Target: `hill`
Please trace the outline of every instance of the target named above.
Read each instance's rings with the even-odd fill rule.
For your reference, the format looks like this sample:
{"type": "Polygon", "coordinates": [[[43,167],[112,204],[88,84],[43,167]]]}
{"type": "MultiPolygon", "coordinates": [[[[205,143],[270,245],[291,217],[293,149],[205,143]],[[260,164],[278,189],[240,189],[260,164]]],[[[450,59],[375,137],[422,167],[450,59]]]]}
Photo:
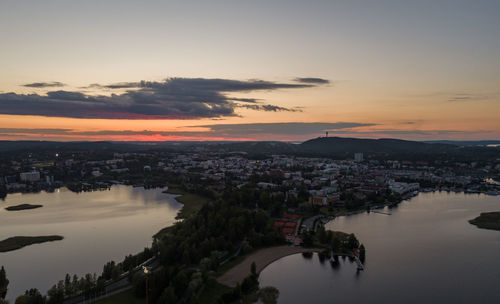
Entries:
{"type": "Polygon", "coordinates": [[[430,143],[434,144],[435,143],[448,144],[467,147],[468,146],[499,146],[500,144],[500,140],[489,140],[469,141],[465,141],[445,140],[437,140],[433,141],[425,141],[426,143],[430,143]]]}
{"type": "Polygon", "coordinates": [[[363,152],[364,153],[435,153],[450,152],[455,150],[458,148],[453,145],[436,143],[436,144],[412,141],[393,139],[361,139],[357,138],[325,137],[318,138],[309,140],[301,144],[299,150],[304,153],[334,154],[363,152]]]}

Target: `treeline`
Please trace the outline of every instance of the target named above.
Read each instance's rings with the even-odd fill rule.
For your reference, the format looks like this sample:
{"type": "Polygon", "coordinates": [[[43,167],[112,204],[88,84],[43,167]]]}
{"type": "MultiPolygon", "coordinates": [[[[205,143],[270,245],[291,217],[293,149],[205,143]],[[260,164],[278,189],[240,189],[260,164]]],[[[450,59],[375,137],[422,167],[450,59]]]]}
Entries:
{"type": "MultiPolygon", "coordinates": [[[[150,259],[155,255],[156,246],[154,243],[153,248],[146,248],[138,254],[126,256],[124,260],[120,263],[116,263],[112,261],[105,264],[101,275],[91,274],[90,273],[80,278],[76,275],[71,276],[66,274],[65,279],[61,280],[50,288],[44,297],[36,288],[27,290],[24,295],[19,296],[16,300],[15,304],[61,304],[67,299],[80,296],[85,300],[96,298],[106,293],[106,284],[124,277],[131,282],[138,266],[150,259]]],[[[0,270],[0,287],[2,280],[2,275],[0,270]]]]}
{"type": "MultiPolygon", "coordinates": [[[[52,287],[45,296],[41,296],[39,291],[35,289],[28,290],[15,303],[58,304],[71,297],[82,296],[86,299],[94,298],[104,293],[106,283],[126,278],[132,283],[134,294],[138,297],[146,297],[146,286],[149,286],[149,295],[150,303],[175,303],[180,300],[195,304],[203,289],[216,285],[216,273],[222,261],[227,260],[235,255],[248,252],[255,248],[280,244],[284,242],[282,236],[272,229],[272,220],[265,211],[250,211],[236,204],[232,204],[226,201],[217,200],[204,205],[199,212],[181,222],[179,222],[157,234],[151,248],[147,248],[138,255],[129,255],[121,263],[109,262],[105,265],[100,276],[88,274],[81,278],[67,276],[52,287]],[[146,276],[142,271],[136,271],[137,266],[154,256],[158,257],[159,266],[146,276]]],[[[240,294],[244,294],[248,290],[245,286],[252,285],[249,282],[242,284],[240,294]]]]}
{"type": "Polygon", "coordinates": [[[4,199],[7,196],[8,192],[6,186],[2,184],[0,184],[0,199],[4,199]]]}
{"type": "Polygon", "coordinates": [[[246,239],[251,247],[269,246],[281,242],[282,237],[272,229],[272,219],[263,211],[252,212],[223,200],[218,200],[204,205],[198,213],[182,222],[177,223],[159,240],[160,256],[162,264],[167,265],[180,262],[185,265],[197,265],[203,257],[209,257],[211,252],[215,251],[222,252],[230,252],[236,250],[246,239]]]}
{"type": "Polygon", "coordinates": [[[298,197],[288,197],[285,201],[285,190],[280,187],[278,187],[271,189],[260,189],[254,184],[249,183],[239,189],[236,187],[227,187],[222,194],[222,199],[233,205],[248,209],[253,209],[257,208],[267,210],[272,217],[279,217],[288,208],[294,208],[298,206],[300,202],[307,201],[308,193],[299,189],[299,193],[298,197]]]}
{"type": "Polygon", "coordinates": [[[6,272],[3,265],[2,267],[1,265],[0,272],[0,304],[3,304],[7,293],[7,288],[9,284],[9,280],[7,279],[6,272]]]}
{"type": "MultiPolygon", "coordinates": [[[[160,270],[152,272],[148,279],[150,288],[149,294],[151,303],[174,303],[182,299],[190,303],[197,303],[202,288],[209,288],[215,284],[215,274],[221,262],[229,256],[231,252],[247,251],[262,246],[269,246],[283,243],[283,238],[272,229],[272,220],[264,211],[251,212],[239,206],[233,205],[226,201],[218,200],[204,205],[199,212],[183,221],[177,223],[158,237],[159,255],[161,266],[160,270]]],[[[145,296],[145,276],[135,275],[133,280],[136,296],[145,296]]],[[[222,299],[222,303],[228,303],[222,299]]]]}
{"type": "MultiPolygon", "coordinates": [[[[48,290],[46,300],[45,302],[40,302],[38,303],[56,304],[63,303],[66,298],[68,298],[79,295],[83,295],[84,299],[89,299],[98,297],[100,295],[104,294],[105,290],[105,280],[102,276],[98,277],[94,274],[86,274],[84,277],[78,278],[75,274],[71,280],[70,274],[67,274],[64,281],[59,281],[58,283],[48,290]]],[[[29,298],[28,291],[24,296],[29,298]]],[[[18,300],[16,300],[16,304],[18,304],[18,300]]],[[[19,297],[22,299],[23,296],[19,297]]]]}

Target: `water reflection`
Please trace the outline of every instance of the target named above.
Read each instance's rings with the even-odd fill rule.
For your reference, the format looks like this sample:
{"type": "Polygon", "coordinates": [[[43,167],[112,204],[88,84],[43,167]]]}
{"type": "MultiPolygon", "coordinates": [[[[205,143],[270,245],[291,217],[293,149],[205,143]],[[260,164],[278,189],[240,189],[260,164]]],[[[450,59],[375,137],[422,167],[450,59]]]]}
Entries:
{"type": "Polygon", "coordinates": [[[90,272],[101,272],[103,264],[111,260],[121,261],[126,254],[138,252],[151,244],[151,236],[161,229],[174,223],[176,215],[182,205],[176,202],[173,195],[162,193],[162,189],[153,189],[147,190],[125,186],[113,186],[110,190],[90,192],[74,193],[64,188],[51,193],[9,194],[4,202],[0,202],[0,239],[21,235],[31,236],[36,235],[63,235],[65,239],[57,242],[34,245],[15,251],[0,254],[0,264],[5,266],[10,281],[8,299],[12,300],[26,289],[32,287],[45,291],[68,273],[81,275],[90,272]],[[42,204],[43,208],[14,212],[8,212],[3,208],[24,203],[31,204],[42,204]]]}
{"type": "Polygon", "coordinates": [[[500,231],[482,230],[466,222],[483,212],[500,210],[500,198],[483,195],[469,195],[444,193],[424,193],[390,210],[391,216],[374,213],[365,213],[336,219],[326,226],[330,229],[354,233],[367,248],[366,271],[357,272],[356,265],[344,257],[338,259],[339,263],[321,263],[317,257],[307,261],[300,255],[286,257],[270,265],[261,273],[260,282],[263,287],[269,285],[277,287],[280,291],[279,303],[463,303],[497,303],[500,296],[500,265],[497,261],[500,254],[500,231]]]}

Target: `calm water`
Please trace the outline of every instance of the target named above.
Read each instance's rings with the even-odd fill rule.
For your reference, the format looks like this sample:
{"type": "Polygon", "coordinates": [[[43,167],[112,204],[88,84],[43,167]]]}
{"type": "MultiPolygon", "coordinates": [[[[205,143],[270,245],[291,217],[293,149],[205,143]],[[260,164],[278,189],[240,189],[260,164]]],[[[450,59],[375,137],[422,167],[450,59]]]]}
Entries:
{"type": "Polygon", "coordinates": [[[82,275],[91,272],[101,273],[103,264],[112,260],[121,261],[126,254],[142,251],[144,247],[151,245],[153,234],[175,222],[175,216],[182,206],[175,200],[173,195],[165,194],[159,189],[147,190],[125,186],[114,186],[108,191],[85,192],[77,194],[63,188],[53,193],[21,194],[9,194],[5,201],[0,201],[0,240],[14,236],[63,235],[65,240],[33,245],[15,251],[0,253],[0,264],[5,266],[10,283],[7,297],[11,302],[28,288],[35,287],[44,292],[59,280],[63,279],[66,273],[82,275]],[[23,203],[45,205],[39,209],[9,212],[3,208],[23,203]]]}
{"type": "Polygon", "coordinates": [[[332,268],[329,262],[321,263],[316,255],[310,260],[304,259],[301,254],[283,258],[270,265],[261,273],[260,280],[261,286],[276,286],[280,291],[279,303],[496,303],[500,303],[500,231],[480,229],[466,222],[483,212],[500,210],[500,196],[435,193],[421,193],[416,197],[402,203],[396,208],[384,210],[393,214],[391,216],[371,213],[338,218],[326,225],[328,229],[355,233],[367,249],[366,270],[357,274],[355,265],[346,260],[341,262],[337,269],[332,268]]]}

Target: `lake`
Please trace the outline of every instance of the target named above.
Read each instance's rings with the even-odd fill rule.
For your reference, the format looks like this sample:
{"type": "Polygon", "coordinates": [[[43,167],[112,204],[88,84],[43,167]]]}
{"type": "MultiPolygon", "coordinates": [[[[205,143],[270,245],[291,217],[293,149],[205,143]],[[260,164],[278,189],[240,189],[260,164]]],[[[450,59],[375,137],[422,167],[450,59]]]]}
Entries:
{"type": "Polygon", "coordinates": [[[316,255],[307,260],[301,255],[288,256],[273,263],[264,269],[260,276],[260,286],[274,286],[280,290],[279,303],[495,303],[499,303],[500,293],[500,231],[483,230],[466,222],[483,212],[500,211],[500,197],[457,193],[435,192],[433,193],[422,193],[410,200],[402,202],[398,207],[382,210],[391,214],[364,213],[335,219],[326,225],[327,229],[355,233],[357,237],[366,247],[366,256],[365,271],[357,272],[355,264],[341,258],[338,267],[332,267],[329,261],[321,263],[316,255]]]}
{"type": "Polygon", "coordinates": [[[51,193],[9,194],[4,201],[0,201],[0,240],[14,236],[63,235],[65,240],[32,245],[15,251],[0,253],[0,265],[4,265],[10,282],[7,297],[13,304],[15,298],[29,288],[38,288],[41,292],[45,292],[58,281],[63,279],[66,273],[81,275],[96,272],[99,276],[105,263],[112,260],[117,262],[122,261],[125,255],[138,253],[151,244],[153,235],[161,229],[174,223],[176,215],[183,205],[175,201],[175,195],[162,193],[162,189],[146,189],[120,185],[104,191],[74,193],[65,188],[57,189],[51,193]],[[23,203],[44,205],[42,208],[19,211],[7,211],[3,208],[23,203]]]}

